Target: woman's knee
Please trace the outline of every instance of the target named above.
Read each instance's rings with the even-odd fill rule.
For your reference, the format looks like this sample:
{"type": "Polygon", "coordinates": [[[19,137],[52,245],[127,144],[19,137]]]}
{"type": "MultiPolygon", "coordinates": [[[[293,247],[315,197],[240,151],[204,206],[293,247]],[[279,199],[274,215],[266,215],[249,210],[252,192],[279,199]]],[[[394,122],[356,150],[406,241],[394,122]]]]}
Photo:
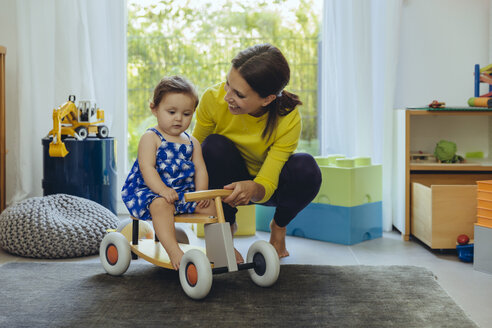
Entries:
{"type": "Polygon", "coordinates": [[[232,147],[234,147],[234,143],[229,139],[221,135],[217,134],[211,134],[205,138],[201,145],[202,147],[202,151],[204,154],[212,155],[216,154],[221,156],[228,151],[232,147]]]}
{"type": "Polygon", "coordinates": [[[288,171],[290,177],[296,181],[305,185],[313,186],[313,188],[319,189],[322,179],[321,173],[320,169],[312,155],[305,153],[296,153],[291,156],[286,163],[285,167],[288,171]]]}

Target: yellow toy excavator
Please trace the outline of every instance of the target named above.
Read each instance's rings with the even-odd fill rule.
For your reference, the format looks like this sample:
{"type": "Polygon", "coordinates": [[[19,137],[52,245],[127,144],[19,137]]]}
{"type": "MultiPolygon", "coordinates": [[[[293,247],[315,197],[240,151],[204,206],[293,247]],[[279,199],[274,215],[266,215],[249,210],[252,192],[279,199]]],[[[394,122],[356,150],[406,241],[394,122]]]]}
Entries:
{"type": "Polygon", "coordinates": [[[104,111],[96,107],[96,104],[89,101],[79,101],[79,106],[75,107],[75,95],[70,95],[67,102],[53,110],[53,129],[48,133],[48,137],[52,136],[52,141],[49,146],[49,155],[52,157],[65,157],[68,153],[65,145],[62,140],[62,136],[71,136],[79,140],[85,140],[89,134],[95,134],[100,138],[107,138],[109,134],[107,126],[101,124],[104,123],[104,111]]]}

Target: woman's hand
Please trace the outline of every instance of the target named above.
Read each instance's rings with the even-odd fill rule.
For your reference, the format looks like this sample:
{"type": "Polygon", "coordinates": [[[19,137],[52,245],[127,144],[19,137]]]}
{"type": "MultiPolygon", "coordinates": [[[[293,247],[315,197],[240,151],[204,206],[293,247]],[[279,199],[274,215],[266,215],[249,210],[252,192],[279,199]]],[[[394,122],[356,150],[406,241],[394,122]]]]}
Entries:
{"type": "Polygon", "coordinates": [[[234,182],[228,185],[224,186],[224,190],[225,189],[233,190],[233,193],[227,197],[223,199],[223,201],[233,207],[241,205],[246,205],[250,203],[250,201],[257,201],[262,199],[265,193],[264,187],[261,185],[251,180],[242,181],[234,182]]]}
{"type": "Polygon", "coordinates": [[[159,191],[159,196],[160,196],[166,200],[169,204],[174,204],[175,201],[179,200],[179,197],[177,193],[174,189],[170,188],[165,188],[165,189],[160,192],[159,191]]]}

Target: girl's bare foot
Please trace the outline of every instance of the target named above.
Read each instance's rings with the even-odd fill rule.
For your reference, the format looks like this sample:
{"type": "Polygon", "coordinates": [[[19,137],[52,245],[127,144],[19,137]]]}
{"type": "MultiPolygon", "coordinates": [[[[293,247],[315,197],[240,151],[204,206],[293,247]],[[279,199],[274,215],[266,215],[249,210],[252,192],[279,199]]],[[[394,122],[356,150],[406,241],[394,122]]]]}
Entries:
{"type": "Polygon", "coordinates": [[[180,262],[184,254],[180,247],[176,247],[178,248],[171,251],[167,251],[168,255],[173,266],[175,270],[179,270],[180,262]]]}
{"type": "Polygon", "coordinates": [[[285,242],[286,232],[286,227],[280,227],[276,224],[274,220],[272,219],[270,223],[270,228],[271,232],[270,239],[270,243],[273,245],[277,252],[279,256],[279,258],[281,258],[289,256],[289,252],[287,251],[285,242]]]}

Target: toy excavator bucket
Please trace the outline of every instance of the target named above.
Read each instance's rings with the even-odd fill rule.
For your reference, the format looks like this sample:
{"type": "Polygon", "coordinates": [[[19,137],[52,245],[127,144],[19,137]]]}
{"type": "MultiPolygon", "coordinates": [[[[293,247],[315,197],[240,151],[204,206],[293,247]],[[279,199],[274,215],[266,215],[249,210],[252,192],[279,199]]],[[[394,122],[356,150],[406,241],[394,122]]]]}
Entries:
{"type": "Polygon", "coordinates": [[[57,143],[51,142],[49,146],[49,153],[50,157],[64,157],[68,154],[68,150],[67,150],[65,145],[63,142],[57,143]]]}

